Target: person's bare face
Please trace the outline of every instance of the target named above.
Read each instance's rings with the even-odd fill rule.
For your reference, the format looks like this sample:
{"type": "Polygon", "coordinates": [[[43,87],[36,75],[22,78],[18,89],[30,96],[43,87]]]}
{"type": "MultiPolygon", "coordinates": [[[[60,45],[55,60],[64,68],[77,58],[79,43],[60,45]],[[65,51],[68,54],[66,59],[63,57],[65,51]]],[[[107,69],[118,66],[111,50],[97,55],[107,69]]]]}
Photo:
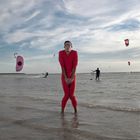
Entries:
{"type": "Polygon", "coordinates": [[[66,52],[70,52],[71,50],[71,43],[65,43],[64,46],[66,52]]]}

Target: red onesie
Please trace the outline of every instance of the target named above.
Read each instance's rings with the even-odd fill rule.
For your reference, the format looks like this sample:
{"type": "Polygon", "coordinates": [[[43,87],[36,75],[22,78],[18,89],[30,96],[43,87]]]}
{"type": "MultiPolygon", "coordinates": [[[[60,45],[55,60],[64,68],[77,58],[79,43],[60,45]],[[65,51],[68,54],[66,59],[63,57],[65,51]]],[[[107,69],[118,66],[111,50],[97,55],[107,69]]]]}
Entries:
{"type": "MultiPolygon", "coordinates": [[[[59,60],[61,67],[63,67],[65,70],[67,77],[67,78],[71,78],[72,74],[72,69],[75,68],[76,68],[78,62],[78,58],[77,51],[71,50],[72,51],[68,54],[66,54],[65,50],[63,50],[59,52],[59,60]]],[[[74,95],[75,89],[76,80],[76,76],[74,76],[74,79],[72,83],[68,85],[65,80],[63,73],[61,77],[64,93],[64,97],[63,97],[61,105],[63,110],[64,110],[67,102],[70,97],[72,104],[75,109],[77,105],[77,103],[76,99],[74,95]]]]}

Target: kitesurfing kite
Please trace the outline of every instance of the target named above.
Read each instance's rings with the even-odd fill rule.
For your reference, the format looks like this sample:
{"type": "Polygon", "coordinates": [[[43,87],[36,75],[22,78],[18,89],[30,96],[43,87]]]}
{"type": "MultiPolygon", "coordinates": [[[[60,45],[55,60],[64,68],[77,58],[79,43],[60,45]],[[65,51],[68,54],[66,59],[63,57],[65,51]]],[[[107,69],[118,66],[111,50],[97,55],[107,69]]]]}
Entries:
{"type": "Polygon", "coordinates": [[[129,39],[125,39],[124,42],[125,40],[125,45],[128,46],[129,44],[129,39]]]}
{"type": "Polygon", "coordinates": [[[16,72],[18,72],[22,70],[23,69],[24,61],[23,57],[19,55],[16,54],[18,53],[14,53],[14,57],[16,58],[16,72]]]}

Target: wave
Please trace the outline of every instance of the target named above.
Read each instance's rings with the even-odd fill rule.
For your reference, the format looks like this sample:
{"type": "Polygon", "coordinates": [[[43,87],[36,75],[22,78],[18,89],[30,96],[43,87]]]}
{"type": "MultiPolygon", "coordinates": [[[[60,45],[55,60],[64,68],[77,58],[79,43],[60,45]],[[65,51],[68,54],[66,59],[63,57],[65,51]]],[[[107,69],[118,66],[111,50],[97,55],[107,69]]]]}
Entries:
{"type": "Polygon", "coordinates": [[[119,106],[110,106],[95,104],[90,104],[82,103],[78,105],[89,108],[93,108],[106,109],[116,111],[120,111],[131,112],[140,113],[140,108],[131,107],[119,106]]]}
{"type": "MultiPolygon", "coordinates": [[[[140,109],[139,106],[135,107],[121,106],[113,106],[109,105],[97,104],[85,103],[79,102],[78,105],[82,107],[90,108],[105,109],[109,110],[118,111],[131,112],[140,113],[140,109]]],[[[22,96],[22,101],[24,97],[25,100],[35,101],[43,103],[59,104],[60,103],[60,99],[58,102],[58,99],[42,97],[26,96],[27,95],[23,96],[22,96]]],[[[20,99],[21,97],[21,96],[9,96],[9,97],[14,99],[16,98],[20,99]]],[[[2,95],[1,95],[0,97],[6,97],[2,95]]]]}

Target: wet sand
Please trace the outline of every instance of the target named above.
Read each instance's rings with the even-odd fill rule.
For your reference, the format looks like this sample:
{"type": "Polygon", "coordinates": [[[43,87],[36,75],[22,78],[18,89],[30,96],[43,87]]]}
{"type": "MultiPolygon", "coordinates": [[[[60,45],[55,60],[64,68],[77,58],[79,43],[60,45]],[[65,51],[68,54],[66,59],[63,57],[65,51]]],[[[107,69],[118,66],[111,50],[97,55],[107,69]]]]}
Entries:
{"type": "Polygon", "coordinates": [[[60,113],[60,107],[59,102],[56,102],[45,99],[31,99],[24,97],[11,97],[1,96],[0,101],[0,140],[12,140],[10,139],[18,140],[37,140],[39,139],[44,140],[48,139],[65,140],[95,140],[138,140],[138,127],[139,129],[138,120],[138,114],[127,112],[116,111],[99,108],[88,108],[81,104],[78,109],[78,115],[74,114],[70,102],[69,102],[64,115],[60,113]]]}
{"type": "Polygon", "coordinates": [[[0,79],[0,140],[140,140],[140,123],[139,92],[139,79],[138,75],[131,75],[127,76],[119,74],[117,75],[111,74],[106,75],[102,75],[103,80],[99,82],[89,80],[89,75],[78,75],[76,94],[78,99],[78,113],[76,116],[73,112],[73,109],[69,100],[64,115],[60,113],[61,109],[60,105],[63,93],[60,83],[60,75],[52,75],[47,78],[42,78],[31,76],[26,75],[20,76],[1,76],[0,79]],[[112,88],[108,87],[109,84],[112,88]],[[124,76],[123,79],[120,78],[124,76]]]}

